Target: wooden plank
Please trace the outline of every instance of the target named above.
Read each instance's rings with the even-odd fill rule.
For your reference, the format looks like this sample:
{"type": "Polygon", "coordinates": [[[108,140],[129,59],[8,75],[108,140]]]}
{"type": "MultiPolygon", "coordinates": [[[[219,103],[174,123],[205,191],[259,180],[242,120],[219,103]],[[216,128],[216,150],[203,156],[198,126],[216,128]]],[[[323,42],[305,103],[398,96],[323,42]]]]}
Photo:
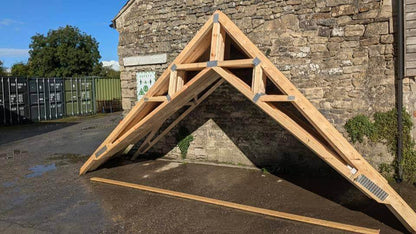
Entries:
{"type": "Polygon", "coordinates": [[[230,60],[218,61],[217,66],[227,68],[249,68],[253,67],[253,59],[240,59],[236,60],[230,60]]]}
{"type": "Polygon", "coordinates": [[[367,228],[363,227],[346,224],[303,216],[272,210],[250,206],[226,201],[215,199],[169,190],[162,189],[154,187],[147,186],[131,183],[96,177],[92,177],[94,178],[90,178],[91,181],[109,184],[119,186],[136,189],[149,192],[160,194],[187,199],[229,208],[270,216],[289,220],[294,221],[326,227],[330,228],[335,229],[357,233],[369,233],[367,234],[379,233],[380,230],[367,228]]]}
{"type": "Polygon", "coordinates": [[[177,78],[176,91],[178,91],[182,89],[186,81],[186,72],[184,71],[177,71],[177,78]]]}
{"type": "MultiPolygon", "coordinates": [[[[236,60],[229,60],[219,61],[217,62],[217,66],[221,67],[232,68],[249,68],[253,67],[253,59],[240,59],[236,60]]],[[[176,70],[191,71],[196,71],[201,70],[207,67],[207,62],[199,62],[199,63],[179,64],[175,65],[177,66],[176,70]]]]}
{"type": "Polygon", "coordinates": [[[416,12],[408,12],[406,13],[405,14],[405,20],[416,20],[416,12]]]}
{"type": "Polygon", "coordinates": [[[416,0],[405,0],[405,2],[406,6],[412,4],[416,4],[416,0]]]}
{"type": "Polygon", "coordinates": [[[416,45],[416,36],[414,37],[407,37],[406,40],[406,45],[416,45]]]}
{"type": "Polygon", "coordinates": [[[134,154],[131,159],[131,160],[135,160],[143,150],[144,149],[147,147],[153,138],[159,130],[162,125],[163,124],[159,124],[151,131],[142,144],[134,154]]]}
{"type": "Polygon", "coordinates": [[[407,45],[406,48],[406,52],[409,53],[416,53],[416,45],[407,45]]]}
{"type": "Polygon", "coordinates": [[[197,63],[181,64],[177,64],[177,70],[192,71],[196,71],[201,70],[207,67],[207,63],[205,62],[199,62],[201,63],[197,63]]]}
{"type": "Polygon", "coordinates": [[[291,97],[287,95],[264,95],[259,98],[259,101],[268,102],[288,102],[295,101],[295,96],[291,97]]]}
{"type": "Polygon", "coordinates": [[[216,60],[217,61],[222,61],[224,60],[225,46],[225,32],[224,30],[219,23],[215,23],[213,24],[212,35],[211,45],[210,60],[212,61],[216,60]]]}
{"type": "Polygon", "coordinates": [[[176,93],[177,87],[177,71],[175,70],[176,71],[171,71],[170,74],[169,87],[168,91],[168,95],[172,96],[171,97],[176,93]]]}
{"type": "Polygon", "coordinates": [[[152,141],[149,143],[145,149],[141,151],[137,151],[132,159],[134,160],[140,155],[138,154],[143,154],[145,153],[155,144],[174,128],[178,123],[182,120],[190,113],[202,102],[213,92],[224,82],[224,79],[221,79],[205,93],[198,99],[190,105],[190,107],[185,111],[175,120],[163,131],[152,141]]]}
{"type": "Polygon", "coordinates": [[[415,37],[416,35],[416,29],[407,29],[406,31],[405,29],[406,38],[409,37],[415,37]]]}
{"type": "Polygon", "coordinates": [[[416,53],[406,53],[405,56],[405,61],[410,61],[408,62],[415,61],[416,61],[416,53]]]}
{"type": "Polygon", "coordinates": [[[408,69],[412,68],[416,68],[416,61],[406,61],[406,68],[408,69]]]}
{"type": "Polygon", "coordinates": [[[406,13],[416,12],[416,4],[412,5],[405,5],[405,9],[404,9],[406,13]]]}
{"type": "Polygon", "coordinates": [[[416,68],[407,68],[406,71],[406,76],[416,76],[416,68]]]}
{"type": "Polygon", "coordinates": [[[144,101],[147,102],[163,102],[167,100],[166,96],[155,96],[153,97],[144,97],[144,101]]]}
{"type": "Polygon", "coordinates": [[[416,20],[411,20],[413,21],[405,21],[405,26],[406,30],[412,29],[416,29],[416,20]]]}
{"type": "Polygon", "coordinates": [[[267,78],[265,74],[264,75],[263,70],[261,66],[258,65],[254,67],[253,71],[252,86],[252,90],[255,94],[260,93],[266,93],[266,84],[267,78]]]}

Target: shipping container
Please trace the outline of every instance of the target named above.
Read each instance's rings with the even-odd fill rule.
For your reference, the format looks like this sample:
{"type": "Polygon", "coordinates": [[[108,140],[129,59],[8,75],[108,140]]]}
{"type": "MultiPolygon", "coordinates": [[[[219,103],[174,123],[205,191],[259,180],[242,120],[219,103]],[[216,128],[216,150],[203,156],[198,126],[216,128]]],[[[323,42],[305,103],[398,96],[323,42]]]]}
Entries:
{"type": "Polygon", "coordinates": [[[32,121],[38,121],[55,119],[67,116],[93,114],[97,112],[111,112],[121,110],[121,92],[120,79],[92,77],[74,78],[32,78],[0,77],[0,124],[17,124],[32,121]]]}
{"type": "Polygon", "coordinates": [[[32,78],[28,80],[29,86],[30,119],[33,121],[49,120],[53,119],[62,118],[64,114],[63,103],[64,103],[63,90],[63,80],[60,78],[32,78]]]}
{"type": "Polygon", "coordinates": [[[28,105],[27,80],[23,78],[11,77],[0,77],[0,124],[8,125],[13,124],[18,124],[28,122],[29,118],[29,109],[28,105]]]}
{"type": "Polygon", "coordinates": [[[82,115],[92,114],[95,113],[95,108],[94,83],[92,78],[86,77],[88,78],[65,78],[64,82],[65,96],[65,111],[67,116],[82,115]]]}
{"type": "Polygon", "coordinates": [[[94,80],[96,100],[96,108],[97,112],[102,112],[102,113],[118,111],[122,110],[121,99],[121,86],[120,79],[110,78],[105,78],[95,77],[94,80]]]}

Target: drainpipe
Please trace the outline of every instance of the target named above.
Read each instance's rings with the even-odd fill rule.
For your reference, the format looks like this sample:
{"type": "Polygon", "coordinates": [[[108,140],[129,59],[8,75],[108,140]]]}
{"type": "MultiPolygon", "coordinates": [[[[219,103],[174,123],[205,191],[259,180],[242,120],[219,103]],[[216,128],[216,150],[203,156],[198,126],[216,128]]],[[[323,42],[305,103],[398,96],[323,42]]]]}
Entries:
{"type": "Polygon", "coordinates": [[[397,53],[398,51],[397,58],[398,62],[397,73],[397,128],[398,132],[397,139],[397,155],[398,171],[398,175],[397,182],[401,182],[403,178],[403,168],[401,164],[402,160],[403,146],[403,124],[402,120],[403,100],[403,89],[404,67],[404,17],[403,0],[398,0],[397,5],[398,9],[397,10],[398,27],[397,44],[398,48],[397,53]]]}

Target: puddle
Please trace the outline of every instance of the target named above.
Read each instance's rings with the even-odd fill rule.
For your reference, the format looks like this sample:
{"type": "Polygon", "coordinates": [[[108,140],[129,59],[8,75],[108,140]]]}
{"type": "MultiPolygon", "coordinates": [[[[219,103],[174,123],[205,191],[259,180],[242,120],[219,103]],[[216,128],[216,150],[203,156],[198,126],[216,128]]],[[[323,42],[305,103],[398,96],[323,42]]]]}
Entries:
{"type": "Polygon", "coordinates": [[[37,165],[28,169],[32,171],[32,173],[25,176],[27,178],[31,178],[40,176],[45,173],[49,171],[51,171],[56,170],[56,166],[55,163],[51,163],[53,164],[45,165],[37,165]]]}
{"type": "Polygon", "coordinates": [[[170,163],[156,170],[156,172],[161,172],[169,170],[177,167],[181,165],[181,163],[172,163],[174,162],[170,163]]]}

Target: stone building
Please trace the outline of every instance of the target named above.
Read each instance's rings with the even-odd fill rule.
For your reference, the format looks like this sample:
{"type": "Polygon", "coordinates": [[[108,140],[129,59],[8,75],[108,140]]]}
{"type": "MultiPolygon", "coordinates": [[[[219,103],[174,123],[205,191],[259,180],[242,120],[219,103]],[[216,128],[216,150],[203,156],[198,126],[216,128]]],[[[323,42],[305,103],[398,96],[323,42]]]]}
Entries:
{"type": "MultiPolygon", "coordinates": [[[[378,111],[386,111],[395,108],[396,97],[395,84],[395,18],[393,17],[394,1],[390,0],[253,0],[246,1],[206,0],[168,1],[162,0],[146,1],[140,0],[129,0],[115,18],[112,25],[120,34],[118,51],[121,70],[123,108],[127,113],[137,101],[137,73],[154,71],[157,78],[217,8],[233,20],[236,24],[334,125],[346,136],[344,126],[347,120],[359,114],[370,115],[378,111]]],[[[301,168],[321,165],[321,161],[293,137],[231,86],[225,83],[187,117],[169,134],[150,150],[172,158],[180,158],[180,152],[176,145],[178,128],[187,128],[194,137],[187,155],[187,159],[262,166],[267,165],[276,165],[282,169],[301,168]]],[[[354,146],[374,165],[392,161],[393,157],[382,144],[365,142],[354,146]]],[[[416,86],[414,78],[410,77],[404,80],[404,105],[416,120],[416,86]]],[[[416,129],[412,133],[416,137],[416,129]]]]}

